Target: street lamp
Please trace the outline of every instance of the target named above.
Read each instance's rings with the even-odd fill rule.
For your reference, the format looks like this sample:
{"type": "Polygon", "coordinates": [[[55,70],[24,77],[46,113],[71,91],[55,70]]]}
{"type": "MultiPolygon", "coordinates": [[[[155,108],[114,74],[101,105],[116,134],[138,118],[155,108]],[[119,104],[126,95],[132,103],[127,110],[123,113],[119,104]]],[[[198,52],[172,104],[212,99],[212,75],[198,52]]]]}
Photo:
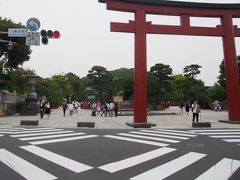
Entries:
{"type": "MultiPolygon", "coordinates": [[[[3,61],[4,62],[2,66],[2,74],[6,75],[10,72],[10,68],[8,67],[6,67],[8,62],[8,54],[9,53],[5,52],[1,55],[0,60],[1,61],[3,61]]],[[[13,49],[14,45],[18,44],[15,42],[10,41],[6,40],[0,39],[0,43],[8,43],[7,46],[8,50],[11,51],[13,49]]]]}

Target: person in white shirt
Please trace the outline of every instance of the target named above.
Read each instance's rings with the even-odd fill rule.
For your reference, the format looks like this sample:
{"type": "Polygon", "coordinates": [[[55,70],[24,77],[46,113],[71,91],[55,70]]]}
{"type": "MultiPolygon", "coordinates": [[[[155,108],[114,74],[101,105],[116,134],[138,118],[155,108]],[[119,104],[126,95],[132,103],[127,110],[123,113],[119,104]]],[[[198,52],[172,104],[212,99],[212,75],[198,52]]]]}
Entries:
{"type": "Polygon", "coordinates": [[[196,101],[192,104],[192,107],[193,117],[192,121],[195,122],[195,118],[197,123],[199,119],[200,107],[199,103],[196,101]]]}

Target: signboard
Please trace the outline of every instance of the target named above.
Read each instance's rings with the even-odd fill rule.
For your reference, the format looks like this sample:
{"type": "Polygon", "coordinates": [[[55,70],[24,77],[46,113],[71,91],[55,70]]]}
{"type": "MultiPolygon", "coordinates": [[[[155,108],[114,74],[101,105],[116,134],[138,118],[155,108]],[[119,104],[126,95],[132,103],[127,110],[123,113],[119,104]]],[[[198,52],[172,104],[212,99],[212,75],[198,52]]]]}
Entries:
{"type": "Polygon", "coordinates": [[[30,18],[29,20],[28,18],[27,25],[27,29],[29,29],[31,31],[37,31],[40,27],[40,21],[36,18],[30,18]]]}
{"type": "Polygon", "coordinates": [[[114,102],[119,102],[117,103],[123,102],[123,97],[121,96],[114,96],[113,99],[114,102]]]}
{"type": "Polygon", "coordinates": [[[26,45],[31,46],[40,46],[40,32],[27,32],[26,39],[26,45]]]}
{"type": "Polygon", "coordinates": [[[25,37],[27,32],[27,29],[25,28],[9,28],[8,31],[8,36],[11,37],[25,37]]]}

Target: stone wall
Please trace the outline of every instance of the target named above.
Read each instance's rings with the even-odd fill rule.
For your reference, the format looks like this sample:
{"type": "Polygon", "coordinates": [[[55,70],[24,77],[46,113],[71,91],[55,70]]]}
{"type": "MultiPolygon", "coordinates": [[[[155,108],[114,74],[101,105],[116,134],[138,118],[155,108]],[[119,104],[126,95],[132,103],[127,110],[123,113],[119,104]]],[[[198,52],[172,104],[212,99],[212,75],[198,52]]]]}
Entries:
{"type": "Polygon", "coordinates": [[[26,96],[27,95],[20,95],[15,92],[14,93],[10,93],[10,92],[5,90],[1,90],[0,93],[0,116],[13,115],[17,113],[17,108],[18,104],[25,102],[26,96]]]}

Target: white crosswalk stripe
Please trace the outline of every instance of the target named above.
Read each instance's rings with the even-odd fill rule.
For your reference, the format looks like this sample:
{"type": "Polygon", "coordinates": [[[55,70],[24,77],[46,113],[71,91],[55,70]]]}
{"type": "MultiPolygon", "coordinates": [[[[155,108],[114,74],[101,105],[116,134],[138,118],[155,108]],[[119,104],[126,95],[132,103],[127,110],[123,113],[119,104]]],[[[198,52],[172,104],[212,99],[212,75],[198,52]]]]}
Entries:
{"type": "Polygon", "coordinates": [[[11,135],[11,137],[29,137],[36,136],[47,135],[60,134],[67,133],[71,133],[75,131],[58,131],[56,132],[50,132],[36,133],[25,134],[11,135]]]}
{"type": "Polygon", "coordinates": [[[126,133],[118,133],[118,135],[131,137],[144,139],[148,139],[153,140],[166,142],[171,143],[177,143],[181,141],[175,140],[164,138],[160,138],[147,136],[137,135],[126,133]]]}
{"type": "Polygon", "coordinates": [[[163,130],[153,130],[155,131],[151,130],[141,130],[139,131],[146,132],[152,132],[161,134],[172,135],[178,136],[189,137],[195,137],[198,135],[196,134],[189,134],[185,132],[187,131],[176,131],[178,132],[171,130],[167,130],[169,131],[163,130]]]}
{"type": "Polygon", "coordinates": [[[176,149],[164,147],[164,148],[157,149],[146,153],[129,158],[119,161],[104,165],[98,168],[109,172],[112,173],[128,168],[139,164],[150,160],[164,155],[169,153],[175,151],[176,149]]]}
{"type": "Polygon", "coordinates": [[[36,146],[30,145],[28,146],[21,146],[21,148],[45,159],[52,162],[57,164],[74,172],[78,173],[92,169],[93,167],[88,166],[84,164],[80,163],[68,158],[62,156],[44,149],[36,146]]]}
{"type": "Polygon", "coordinates": [[[165,147],[171,145],[168,143],[178,143],[182,141],[183,140],[187,140],[193,137],[195,137],[198,135],[197,134],[190,132],[185,131],[169,130],[140,130],[138,131],[131,131],[127,133],[119,133],[115,135],[106,135],[102,137],[104,137],[122,140],[139,143],[153,145],[165,147]],[[147,139],[148,140],[143,140],[143,139],[147,139]],[[159,142],[154,142],[157,141],[159,142]]]}
{"type": "Polygon", "coordinates": [[[240,141],[240,129],[210,129],[212,130],[207,129],[205,130],[191,130],[191,132],[194,132],[202,135],[206,135],[210,137],[220,139],[226,142],[235,143],[239,143],[240,141]]]}
{"type": "Polygon", "coordinates": [[[19,157],[16,155],[5,149],[0,149],[0,161],[4,163],[6,165],[25,178],[31,180],[53,180],[58,178],[54,176],[36,166],[19,157]]]}
{"type": "Polygon", "coordinates": [[[149,133],[145,132],[131,131],[132,132],[128,132],[130,133],[144,135],[154,136],[159,137],[163,137],[177,139],[186,140],[190,138],[185,137],[176,136],[168,135],[161,134],[149,133]]]}
{"type": "Polygon", "coordinates": [[[230,178],[240,166],[240,161],[231,159],[224,158],[219,162],[213,166],[208,170],[197,178],[194,180],[207,180],[205,179],[212,180],[225,180],[230,178]]]}
{"type": "Polygon", "coordinates": [[[118,136],[112,135],[106,135],[102,136],[105,137],[109,138],[122,140],[132,142],[138,143],[151,145],[163,147],[167,146],[170,144],[156,142],[144,140],[134,138],[130,138],[118,136]]]}
{"type": "Polygon", "coordinates": [[[29,133],[44,132],[50,132],[57,131],[61,131],[64,129],[40,129],[39,131],[38,127],[36,130],[27,130],[10,133],[13,134],[25,134],[29,133]]]}
{"type": "Polygon", "coordinates": [[[148,179],[153,180],[160,180],[166,178],[171,175],[194,163],[195,162],[206,156],[206,154],[198,153],[194,152],[190,152],[190,153],[184,155],[178,158],[166,163],[148,171],[131,178],[131,180],[144,180],[148,179]]]}
{"type": "Polygon", "coordinates": [[[47,139],[54,138],[63,137],[72,136],[83,135],[86,133],[79,132],[78,133],[74,133],[64,134],[53,135],[43,136],[34,137],[20,138],[19,139],[23,141],[37,140],[40,139],[47,139]]]}
{"type": "Polygon", "coordinates": [[[46,144],[60,142],[72,141],[73,140],[86,139],[90,138],[99,137],[98,135],[87,135],[83,136],[79,136],[75,137],[64,138],[52,139],[48,140],[36,141],[31,141],[28,143],[35,145],[46,144]]]}

